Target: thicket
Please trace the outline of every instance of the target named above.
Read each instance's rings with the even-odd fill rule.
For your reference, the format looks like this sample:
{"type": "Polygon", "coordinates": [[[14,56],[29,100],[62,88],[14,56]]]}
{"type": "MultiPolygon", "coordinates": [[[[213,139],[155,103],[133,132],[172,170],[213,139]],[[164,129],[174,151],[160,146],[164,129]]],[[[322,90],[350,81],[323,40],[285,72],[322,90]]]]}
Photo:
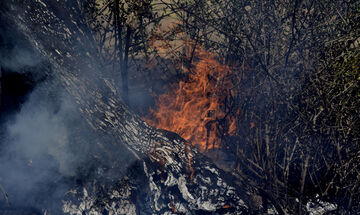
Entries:
{"type": "Polygon", "coordinates": [[[360,58],[359,53],[360,35],[359,31],[360,1],[344,0],[301,0],[247,1],[229,0],[223,1],[213,0],[161,1],[123,1],[107,0],[100,4],[95,1],[89,0],[84,9],[89,27],[102,55],[101,63],[119,73],[119,81],[125,101],[127,100],[128,86],[127,79],[131,79],[132,72],[144,70],[144,79],[149,81],[148,86],[152,85],[150,76],[156,71],[158,76],[164,80],[170,76],[177,80],[187,78],[181,68],[191,68],[196,57],[191,56],[191,47],[199,46],[216,55],[219,62],[231,67],[234,94],[226,95],[228,114],[236,118],[236,134],[223,136],[223,145],[227,156],[235,156],[235,165],[226,167],[241,180],[248,181],[253,190],[254,204],[252,208],[262,211],[265,202],[271,202],[280,213],[303,213],[307,202],[315,197],[336,203],[339,210],[344,210],[350,213],[360,210],[360,162],[359,124],[360,92],[360,58]],[[161,40],[166,41],[167,54],[159,53],[151,46],[157,32],[162,30],[161,40]],[[182,40],[192,41],[189,47],[185,41],[179,48],[180,35],[182,40]],[[148,67],[149,61],[159,66],[148,67]],[[172,20],[176,25],[171,25],[165,20],[172,20]]]}

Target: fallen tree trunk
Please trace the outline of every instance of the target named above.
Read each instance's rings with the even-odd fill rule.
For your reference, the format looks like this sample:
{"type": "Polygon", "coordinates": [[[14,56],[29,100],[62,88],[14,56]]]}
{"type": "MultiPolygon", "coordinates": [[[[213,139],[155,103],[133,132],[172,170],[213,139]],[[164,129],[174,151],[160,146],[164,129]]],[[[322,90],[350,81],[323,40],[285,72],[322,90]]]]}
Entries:
{"type": "Polygon", "coordinates": [[[208,212],[237,214],[248,211],[246,189],[241,182],[236,183],[235,177],[219,169],[207,158],[178,135],[167,131],[159,130],[149,126],[138,116],[129,110],[123,102],[112,81],[111,74],[104,71],[98,63],[97,59],[98,55],[90,34],[78,14],[80,10],[75,1],[19,1],[13,0],[8,3],[8,15],[34,46],[38,50],[45,56],[52,66],[54,73],[50,75],[55,78],[75,101],[82,118],[87,122],[96,139],[94,143],[86,153],[90,153],[89,157],[97,161],[93,177],[83,179],[83,183],[77,185],[64,196],[62,209],[65,214],[165,214],[177,213],[190,214],[208,212]],[[121,164],[118,152],[124,146],[131,152],[137,161],[129,168],[124,177],[107,180],[108,175],[103,174],[104,169],[115,169],[121,164]]]}

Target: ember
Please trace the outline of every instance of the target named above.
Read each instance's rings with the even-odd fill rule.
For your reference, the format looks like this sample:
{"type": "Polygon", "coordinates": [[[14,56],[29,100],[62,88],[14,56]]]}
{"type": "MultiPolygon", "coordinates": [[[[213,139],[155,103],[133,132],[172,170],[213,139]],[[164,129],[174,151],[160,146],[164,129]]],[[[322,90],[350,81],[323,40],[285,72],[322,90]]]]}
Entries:
{"type": "Polygon", "coordinates": [[[177,133],[193,144],[197,145],[202,151],[213,148],[219,148],[221,144],[221,136],[225,134],[233,134],[236,128],[236,122],[234,117],[229,116],[226,112],[225,101],[228,95],[232,93],[230,89],[233,85],[230,79],[231,71],[229,66],[223,65],[218,62],[213,54],[207,52],[201,48],[196,48],[195,55],[197,59],[191,69],[183,69],[186,76],[186,80],[182,80],[176,85],[171,87],[167,93],[159,96],[156,102],[155,108],[150,110],[150,114],[144,120],[149,124],[158,128],[172,131],[177,133]]]}

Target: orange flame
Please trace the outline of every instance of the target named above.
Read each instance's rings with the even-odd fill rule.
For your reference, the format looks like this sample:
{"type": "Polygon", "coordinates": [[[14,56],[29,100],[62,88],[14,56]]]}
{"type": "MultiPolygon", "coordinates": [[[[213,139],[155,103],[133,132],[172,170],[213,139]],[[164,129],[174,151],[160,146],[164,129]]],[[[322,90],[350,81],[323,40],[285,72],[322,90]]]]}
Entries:
{"type": "Polygon", "coordinates": [[[232,83],[230,79],[231,71],[229,67],[221,64],[216,60],[214,55],[207,52],[201,48],[197,48],[195,54],[197,60],[192,69],[185,70],[186,80],[181,81],[170,89],[168,93],[161,95],[157,98],[155,108],[150,110],[149,114],[144,120],[149,124],[160,129],[169,130],[178,133],[185,139],[190,142],[197,145],[203,151],[208,149],[220,147],[221,141],[221,137],[224,133],[233,134],[236,128],[235,118],[231,117],[226,114],[225,100],[227,95],[231,92],[232,83]],[[220,121],[226,124],[227,129],[219,130],[220,121]]]}

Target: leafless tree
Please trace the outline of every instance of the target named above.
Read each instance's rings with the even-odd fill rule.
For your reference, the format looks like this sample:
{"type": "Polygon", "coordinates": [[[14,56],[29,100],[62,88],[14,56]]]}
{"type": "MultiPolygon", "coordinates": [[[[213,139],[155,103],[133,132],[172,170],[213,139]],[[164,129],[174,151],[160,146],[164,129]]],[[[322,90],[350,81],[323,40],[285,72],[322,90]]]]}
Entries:
{"type": "Polygon", "coordinates": [[[146,57],[151,30],[164,16],[160,17],[154,8],[154,1],[150,0],[144,1],[132,0],[134,1],[110,0],[104,0],[106,1],[91,2],[84,5],[85,14],[87,14],[87,24],[91,28],[98,46],[105,66],[111,65],[117,68],[119,75],[118,81],[121,80],[122,94],[124,101],[128,102],[128,76],[129,58],[139,55],[142,57],[146,57]]]}

